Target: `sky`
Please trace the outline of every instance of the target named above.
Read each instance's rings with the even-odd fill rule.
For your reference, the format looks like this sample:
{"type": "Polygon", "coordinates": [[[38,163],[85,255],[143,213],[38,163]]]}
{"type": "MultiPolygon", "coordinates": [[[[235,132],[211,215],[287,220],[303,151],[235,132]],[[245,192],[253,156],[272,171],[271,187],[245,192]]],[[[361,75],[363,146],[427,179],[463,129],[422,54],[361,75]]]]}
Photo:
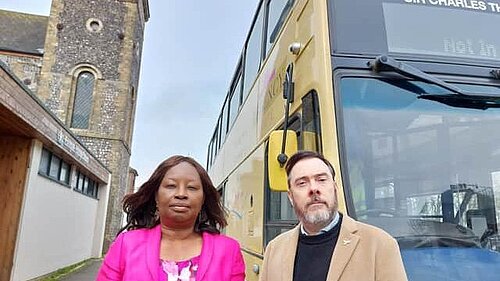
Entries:
{"type": "MultiPolygon", "coordinates": [[[[207,147],[239,57],[259,0],[215,0],[211,1],[193,0],[148,0],[151,16],[146,24],[139,89],[132,149],[131,167],[135,168],[139,175],[136,181],[137,186],[146,181],[160,162],[172,155],[177,154],[191,156],[205,166],[207,147]]],[[[49,16],[51,0],[0,0],[0,9],[9,10],[49,16]]]]}

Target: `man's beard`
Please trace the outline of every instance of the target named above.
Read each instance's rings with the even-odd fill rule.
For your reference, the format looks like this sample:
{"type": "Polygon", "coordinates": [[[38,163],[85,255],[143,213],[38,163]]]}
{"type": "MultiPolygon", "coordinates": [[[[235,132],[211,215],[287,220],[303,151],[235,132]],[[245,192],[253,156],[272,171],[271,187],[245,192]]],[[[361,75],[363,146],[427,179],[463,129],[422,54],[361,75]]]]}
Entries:
{"type": "MultiPolygon", "coordinates": [[[[298,208],[294,208],[294,210],[299,220],[306,222],[306,223],[315,225],[318,224],[323,224],[328,222],[331,221],[334,215],[336,210],[336,206],[331,206],[333,207],[327,206],[325,203],[326,209],[323,208],[311,211],[306,210],[308,206],[306,206],[305,210],[299,210],[298,208]]],[[[313,197],[313,202],[319,201],[318,199],[314,198],[313,197]]]]}
{"type": "Polygon", "coordinates": [[[304,221],[310,224],[314,224],[314,225],[328,222],[333,218],[334,210],[326,209],[321,209],[311,212],[306,212],[303,216],[304,221]]]}

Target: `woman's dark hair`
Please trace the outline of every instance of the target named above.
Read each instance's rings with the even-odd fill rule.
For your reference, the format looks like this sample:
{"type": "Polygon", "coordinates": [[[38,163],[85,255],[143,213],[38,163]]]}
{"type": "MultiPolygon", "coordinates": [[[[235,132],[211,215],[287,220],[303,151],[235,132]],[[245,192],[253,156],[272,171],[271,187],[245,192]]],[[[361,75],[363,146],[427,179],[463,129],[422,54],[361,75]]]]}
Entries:
{"type": "Polygon", "coordinates": [[[195,223],[195,232],[202,233],[200,232],[220,233],[220,228],[225,227],[227,224],[225,216],[226,214],[221,202],[219,193],[214,186],[205,169],[195,160],[189,157],[177,155],[170,157],[162,162],[156,169],[148,180],[142,184],[137,192],[125,196],[123,203],[123,210],[127,215],[127,224],[118,232],[120,233],[125,230],[130,230],[144,228],[152,228],[160,223],[159,218],[156,217],[156,203],[155,199],[157,192],[164,177],[168,170],[177,165],[183,162],[191,164],[197,171],[201,180],[204,196],[204,201],[198,217],[195,223]]]}

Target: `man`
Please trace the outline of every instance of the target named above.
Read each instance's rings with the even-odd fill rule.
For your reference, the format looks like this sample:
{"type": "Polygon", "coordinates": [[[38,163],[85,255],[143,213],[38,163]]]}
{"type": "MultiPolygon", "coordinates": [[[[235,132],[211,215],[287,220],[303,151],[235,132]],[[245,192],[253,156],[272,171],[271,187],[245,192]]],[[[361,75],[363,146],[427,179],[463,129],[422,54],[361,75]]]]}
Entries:
{"type": "Polygon", "coordinates": [[[264,262],[260,278],[261,281],[361,281],[375,280],[380,281],[407,281],[397,242],[390,235],[378,228],[358,222],[347,216],[338,212],[337,187],[334,180],[335,174],[333,167],[322,155],[311,151],[303,151],[295,154],[288,161],[285,167],[288,177],[288,197],[300,222],[298,226],[293,229],[282,234],[271,241],[265,251],[264,262]]]}

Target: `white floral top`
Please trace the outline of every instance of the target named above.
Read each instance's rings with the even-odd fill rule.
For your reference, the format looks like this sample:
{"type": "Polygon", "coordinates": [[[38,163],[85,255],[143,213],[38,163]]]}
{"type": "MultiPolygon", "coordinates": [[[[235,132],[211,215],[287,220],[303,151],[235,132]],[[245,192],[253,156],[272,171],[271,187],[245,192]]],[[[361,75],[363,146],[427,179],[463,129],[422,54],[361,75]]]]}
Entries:
{"type": "Polygon", "coordinates": [[[171,261],[161,260],[161,266],[163,270],[167,275],[166,281],[196,281],[196,274],[198,267],[199,260],[199,256],[183,261],[171,261]]]}

